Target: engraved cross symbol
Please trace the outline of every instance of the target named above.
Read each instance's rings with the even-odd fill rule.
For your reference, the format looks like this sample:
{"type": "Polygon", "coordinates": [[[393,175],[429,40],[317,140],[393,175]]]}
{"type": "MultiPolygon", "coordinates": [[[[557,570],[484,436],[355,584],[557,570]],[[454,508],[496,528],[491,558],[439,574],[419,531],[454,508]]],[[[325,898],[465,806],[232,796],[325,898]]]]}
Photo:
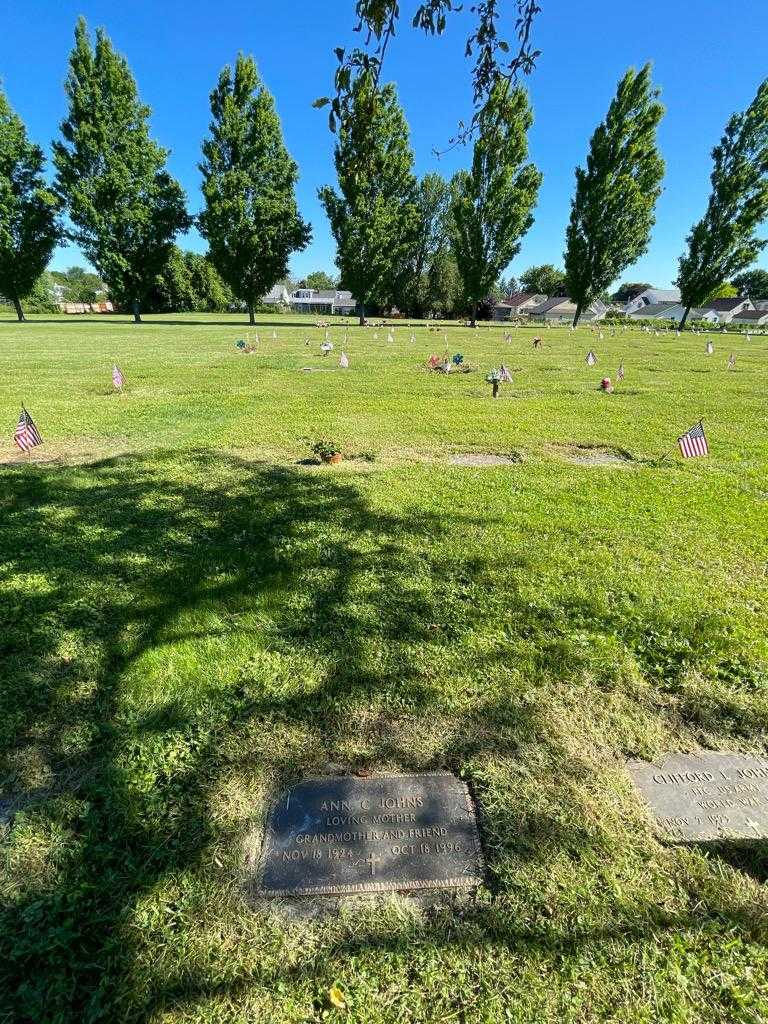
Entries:
{"type": "Polygon", "coordinates": [[[366,861],[370,867],[370,873],[373,878],[375,873],[375,869],[374,864],[380,859],[371,852],[366,859],[366,861]]]}

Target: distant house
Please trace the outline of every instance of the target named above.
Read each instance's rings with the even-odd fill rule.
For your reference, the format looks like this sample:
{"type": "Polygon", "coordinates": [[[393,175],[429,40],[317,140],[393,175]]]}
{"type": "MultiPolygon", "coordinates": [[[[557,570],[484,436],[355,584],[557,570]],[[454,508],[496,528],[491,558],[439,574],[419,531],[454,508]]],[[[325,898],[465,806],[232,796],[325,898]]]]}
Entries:
{"type": "Polygon", "coordinates": [[[358,304],[349,291],[334,289],[325,289],[319,290],[307,288],[300,288],[291,293],[287,300],[290,308],[296,312],[311,313],[318,315],[351,315],[355,310],[358,304]]]}
{"type": "Polygon", "coordinates": [[[746,310],[753,310],[754,307],[750,299],[741,297],[732,297],[730,298],[719,298],[704,304],[704,308],[713,310],[718,314],[719,322],[724,323],[730,322],[736,314],[746,310]]]}
{"type": "Polygon", "coordinates": [[[506,321],[520,316],[527,315],[531,308],[541,304],[547,300],[547,296],[533,293],[518,292],[500,300],[494,304],[491,311],[493,321],[506,321]]]}
{"type": "MultiPolygon", "coordinates": [[[[553,297],[538,305],[529,308],[526,313],[533,319],[538,319],[546,321],[563,322],[572,321],[576,312],[576,304],[568,297],[553,297]]],[[[588,321],[603,319],[608,307],[601,300],[594,300],[581,312],[581,320],[588,321]]]]}
{"type": "Polygon", "coordinates": [[[678,319],[679,321],[680,316],[670,315],[670,311],[675,310],[679,310],[681,304],[671,301],[667,301],[641,306],[630,314],[631,319],[660,319],[665,320],[678,319]]]}
{"type": "Polygon", "coordinates": [[[730,322],[736,324],[747,324],[755,326],[761,326],[768,325],[768,303],[767,308],[763,309],[748,310],[744,310],[736,314],[732,317],[730,322]]]}
{"type": "Polygon", "coordinates": [[[267,294],[261,298],[260,302],[264,305],[281,306],[290,306],[290,298],[287,288],[283,285],[278,284],[273,286],[267,294]]]}
{"type": "Polygon", "coordinates": [[[644,307],[666,303],[679,303],[681,299],[681,293],[677,288],[665,289],[647,288],[632,299],[628,301],[624,307],[624,313],[628,315],[633,315],[644,307]]]}
{"type": "Polygon", "coordinates": [[[757,300],[752,300],[752,304],[755,310],[768,310],[768,299],[755,299],[757,300]]]}
{"type": "MultiPolygon", "coordinates": [[[[692,307],[688,316],[688,321],[704,321],[714,324],[720,323],[720,314],[712,308],[703,308],[692,307]]],[[[678,303],[669,307],[663,319],[669,319],[680,322],[685,312],[685,307],[682,303],[678,303]]],[[[642,317],[642,313],[638,315],[642,317]]]]}

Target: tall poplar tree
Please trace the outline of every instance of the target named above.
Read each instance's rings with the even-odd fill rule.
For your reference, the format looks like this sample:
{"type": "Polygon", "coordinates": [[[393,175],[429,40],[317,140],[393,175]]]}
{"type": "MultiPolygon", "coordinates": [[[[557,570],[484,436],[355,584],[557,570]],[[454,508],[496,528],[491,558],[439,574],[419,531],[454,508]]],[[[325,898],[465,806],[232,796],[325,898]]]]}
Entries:
{"type": "Polygon", "coordinates": [[[177,232],[187,230],[192,221],[186,212],[184,191],[166,170],[167,151],[150,138],[148,124],[150,109],[139,100],[136,84],[125,58],[116,53],[104,30],[98,28],[93,48],[84,18],[77,23],[65,88],[70,110],[61,127],[63,141],[53,142],[57,190],[66,201],[73,229],[68,232],[109,287],[110,292],[120,305],[130,308],[139,323],[141,304],[159,273],[166,264],[177,232]]]}
{"type": "Polygon", "coordinates": [[[418,213],[416,241],[411,258],[403,267],[402,281],[396,297],[397,305],[416,317],[423,317],[429,304],[430,296],[430,281],[434,276],[436,264],[441,263],[449,246],[451,194],[449,184],[440,174],[433,172],[427,174],[419,181],[415,196],[418,213]]]}
{"type": "Polygon", "coordinates": [[[0,292],[13,302],[19,321],[25,320],[21,301],[32,291],[36,281],[46,268],[61,233],[58,218],[60,200],[47,185],[42,174],[45,162],[42,149],[29,141],[23,121],[12,110],[4,94],[0,89],[0,292]]]}
{"type": "Polygon", "coordinates": [[[664,163],[657,149],[656,130],[665,110],[658,100],[659,91],[652,86],[650,63],[637,72],[630,67],[620,82],[605,119],[597,128],[591,139],[586,169],[576,168],[576,188],[566,235],[565,269],[568,294],[576,306],[574,326],[587,305],[603,293],[620,274],[647,250],[664,172],[664,163]]]}
{"type": "Polygon", "coordinates": [[[768,216],[768,78],[761,84],[753,101],[744,112],[735,114],[729,119],[720,142],[712,151],[714,167],[711,176],[712,190],[704,217],[693,227],[687,239],[687,252],[680,258],[677,282],[685,309],[679,326],[684,326],[691,308],[701,304],[719,283],[728,280],[751,265],[768,242],[755,237],[754,232],[768,216]]]}
{"type": "Polygon", "coordinates": [[[419,215],[416,200],[416,183],[407,122],[398,101],[394,85],[388,84],[379,88],[370,74],[357,79],[339,120],[335,159],[339,192],[328,186],[321,188],[318,194],[325,208],[337,245],[336,261],[340,271],[342,286],[351,290],[359,304],[360,323],[364,323],[365,309],[372,304],[384,305],[394,300],[399,288],[402,268],[411,263],[418,241],[419,215]]]}
{"type": "Polygon", "coordinates": [[[527,134],[533,119],[526,92],[520,87],[512,88],[506,80],[498,80],[478,118],[478,134],[474,146],[471,171],[461,171],[454,177],[452,207],[453,225],[452,242],[466,301],[471,309],[472,325],[475,327],[478,303],[488,295],[506,266],[519,251],[521,239],[531,226],[542,175],[532,163],[526,163],[528,152],[527,134]]]}
{"type": "Polygon", "coordinates": [[[285,147],[280,121],[271,95],[263,85],[253,58],[239,53],[234,68],[225,66],[210,97],[213,118],[202,146],[204,160],[201,164],[205,208],[198,218],[200,232],[208,240],[211,261],[235,295],[248,305],[250,323],[254,323],[254,304],[287,274],[290,254],[305,248],[311,239],[311,227],[300,218],[295,196],[298,168],[285,147]]]}

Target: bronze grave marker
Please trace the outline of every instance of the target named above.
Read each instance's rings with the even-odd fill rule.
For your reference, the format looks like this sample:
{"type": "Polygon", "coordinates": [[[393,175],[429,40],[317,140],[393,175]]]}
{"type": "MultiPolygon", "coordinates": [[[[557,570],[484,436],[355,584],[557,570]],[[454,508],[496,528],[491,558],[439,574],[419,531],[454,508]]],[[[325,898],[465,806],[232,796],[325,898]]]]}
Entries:
{"type": "Polygon", "coordinates": [[[449,773],[361,777],[351,776],[332,777],[303,781],[284,792],[269,814],[263,851],[260,890],[264,896],[277,896],[474,887],[483,881],[483,862],[474,807],[466,784],[449,773]]]}
{"type": "Polygon", "coordinates": [[[755,839],[768,838],[768,759],[728,753],[706,752],[698,755],[670,754],[658,765],[640,761],[628,761],[627,769],[634,783],[644,797],[663,836],[671,841],[686,842],[717,841],[727,839],[755,839]]]}

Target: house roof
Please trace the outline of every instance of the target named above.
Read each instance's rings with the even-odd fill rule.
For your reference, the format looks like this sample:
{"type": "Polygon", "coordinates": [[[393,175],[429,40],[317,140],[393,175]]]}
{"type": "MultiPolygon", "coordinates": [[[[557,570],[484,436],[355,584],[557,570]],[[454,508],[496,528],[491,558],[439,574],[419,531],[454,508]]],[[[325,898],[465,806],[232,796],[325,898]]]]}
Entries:
{"type": "Polygon", "coordinates": [[[681,297],[680,290],[675,288],[667,289],[649,288],[641,292],[629,302],[633,302],[640,298],[646,297],[651,304],[658,304],[664,302],[668,302],[675,303],[680,301],[681,297]]]}
{"type": "Polygon", "coordinates": [[[757,320],[768,317],[768,309],[757,309],[755,310],[743,310],[739,312],[734,316],[734,320],[740,320],[744,319],[749,320],[757,320]]]}
{"type": "Polygon", "coordinates": [[[707,318],[717,311],[709,307],[691,307],[689,314],[689,319],[694,320],[707,318]]]}
{"type": "Polygon", "coordinates": [[[730,297],[728,298],[718,298],[706,303],[702,308],[725,312],[732,310],[750,300],[740,297],[730,297]]]}
{"type": "Polygon", "coordinates": [[[547,297],[543,294],[522,292],[516,292],[502,299],[495,305],[502,306],[517,307],[523,304],[534,300],[540,302],[545,301],[547,297]]]}
{"type": "Polygon", "coordinates": [[[680,304],[674,301],[664,301],[640,307],[630,315],[638,319],[658,317],[663,316],[664,313],[680,304]]]}
{"type": "MultiPolygon", "coordinates": [[[[575,305],[569,298],[562,296],[550,298],[530,309],[531,315],[539,315],[550,311],[555,308],[560,306],[569,307],[575,311],[575,305]]],[[[564,313],[568,310],[564,309],[564,313]]]]}
{"type": "Polygon", "coordinates": [[[282,285],[274,285],[266,295],[261,300],[261,302],[277,302],[282,300],[287,293],[287,289],[282,285]]]}

